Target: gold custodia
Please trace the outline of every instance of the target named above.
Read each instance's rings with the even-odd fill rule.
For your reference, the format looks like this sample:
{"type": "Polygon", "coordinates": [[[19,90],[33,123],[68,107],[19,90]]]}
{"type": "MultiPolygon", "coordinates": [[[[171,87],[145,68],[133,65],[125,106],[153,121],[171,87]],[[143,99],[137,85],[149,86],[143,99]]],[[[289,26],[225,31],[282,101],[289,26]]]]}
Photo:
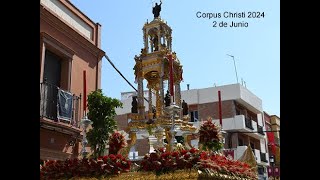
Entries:
{"type": "MultiPolygon", "coordinates": [[[[143,31],[143,42],[144,46],[141,50],[139,56],[135,56],[135,61],[134,72],[137,78],[139,78],[138,87],[138,100],[140,100],[138,106],[139,114],[130,116],[132,121],[129,125],[131,129],[141,129],[146,128],[146,119],[153,119],[154,125],[166,129],[167,141],[172,143],[171,141],[171,133],[177,133],[169,131],[169,129],[176,125],[181,128],[182,131],[189,132],[193,132],[197,129],[188,123],[188,117],[180,119],[180,115],[172,115],[165,107],[164,97],[165,89],[170,87],[165,87],[165,81],[169,80],[170,75],[169,66],[167,55],[172,54],[173,58],[173,73],[175,89],[175,97],[176,101],[180,101],[181,95],[180,85],[181,81],[182,67],[178,58],[176,52],[172,51],[172,29],[161,18],[157,18],[148,23],[144,24],[142,31],[143,31]],[[147,80],[147,89],[152,91],[155,97],[149,97],[150,103],[155,102],[155,113],[149,110],[148,114],[144,115],[145,109],[141,100],[145,90],[143,88],[143,80],[147,80]],[[153,118],[155,114],[155,120],[153,118]]],[[[181,102],[175,102],[175,105],[181,109],[181,102]]],[[[168,150],[172,149],[172,145],[168,142],[168,150]]],[[[149,108],[154,106],[149,104],[149,108]]]]}

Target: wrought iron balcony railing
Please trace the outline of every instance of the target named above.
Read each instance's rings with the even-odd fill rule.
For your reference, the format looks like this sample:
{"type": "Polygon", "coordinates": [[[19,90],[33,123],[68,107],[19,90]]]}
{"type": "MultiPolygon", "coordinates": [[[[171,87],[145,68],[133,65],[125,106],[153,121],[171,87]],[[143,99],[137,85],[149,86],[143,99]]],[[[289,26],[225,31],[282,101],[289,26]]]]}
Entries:
{"type": "MultiPolygon", "coordinates": [[[[40,82],[40,117],[44,117],[48,119],[50,119],[54,121],[58,121],[70,124],[74,127],[75,127],[79,128],[81,104],[81,97],[75,96],[74,94],[70,96],[71,100],[65,100],[65,99],[59,103],[59,92],[60,94],[62,89],[56,86],[46,82],[42,82],[41,84],[40,82]],[[68,108],[72,108],[71,110],[68,108]]],[[[67,92],[66,94],[72,94],[68,92],[67,92]]],[[[65,92],[67,91],[62,91],[65,92]]]]}

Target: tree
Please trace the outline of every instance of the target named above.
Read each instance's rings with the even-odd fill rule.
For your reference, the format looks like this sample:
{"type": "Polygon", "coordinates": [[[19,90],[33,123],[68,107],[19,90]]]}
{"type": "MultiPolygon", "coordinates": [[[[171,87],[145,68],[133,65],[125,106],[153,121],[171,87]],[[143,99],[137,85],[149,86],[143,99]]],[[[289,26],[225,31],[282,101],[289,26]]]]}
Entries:
{"type": "Polygon", "coordinates": [[[94,91],[88,95],[88,118],[93,121],[92,127],[87,134],[87,138],[93,152],[92,157],[98,157],[103,155],[104,151],[110,135],[117,127],[117,124],[114,118],[116,115],[115,108],[122,107],[122,103],[119,100],[104,96],[101,89],[97,89],[99,90],[94,91]]]}

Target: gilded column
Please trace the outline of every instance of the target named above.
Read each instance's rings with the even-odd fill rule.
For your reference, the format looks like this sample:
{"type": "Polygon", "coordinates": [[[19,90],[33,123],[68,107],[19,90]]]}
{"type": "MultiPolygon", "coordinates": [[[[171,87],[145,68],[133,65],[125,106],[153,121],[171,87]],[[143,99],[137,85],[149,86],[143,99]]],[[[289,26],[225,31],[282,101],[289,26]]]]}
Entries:
{"type": "Polygon", "coordinates": [[[143,84],[143,77],[139,77],[138,82],[138,112],[141,118],[144,118],[144,110],[145,112],[144,105],[144,99],[143,84]]]}
{"type": "Polygon", "coordinates": [[[162,102],[161,111],[164,107],[164,92],[163,81],[163,77],[160,77],[160,83],[159,81],[160,89],[160,95],[159,99],[160,97],[160,102],[162,102]]]}
{"type": "Polygon", "coordinates": [[[149,119],[153,119],[153,113],[152,109],[153,111],[152,106],[152,90],[153,89],[149,88],[149,96],[148,94],[149,98],[148,96],[149,104],[148,103],[149,107],[148,105],[149,110],[149,119]]]}
{"type": "MultiPolygon", "coordinates": [[[[158,51],[160,51],[161,50],[161,34],[160,34],[160,30],[158,31],[157,36],[158,37],[158,51]]],[[[160,28],[159,28],[160,29],[160,28]]]]}
{"type": "Polygon", "coordinates": [[[175,95],[174,93],[175,99],[175,104],[179,106],[180,108],[181,106],[181,95],[180,82],[179,82],[174,85],[175,87],[175,95]]]}
{"type": "Polygon", "coordinates": [[[164,70],[164,65],[163,61],[161,61],[162,63],[160,70],[160,80],[159,84],[160,92],[160,102],[162,102],[161,110],[161,114],[162,114],[162,110],[164,107],[164,86],[163,82],[164,70]]]}
{"type": "Polygon", "coordinates": [[[148,40],[148,36],[146,32],[146,29],[144,29],[143,32],[144,46],[147,51],[148,53],[149,51],[149,47],[148,40]]]}
{"type": "Polygon", "coordinates": [[[161,111],[161,107],[163,103],[161,103],[160,98],[160,94],[158,88],[156,91],[156,117],[158,118],[160,115],[161,111]]]}
{"type": "Polygon", "coordinates": [[[150,41],[149,41],[150,43],[150,47],[151,51],[149,52],[154,52],[154,49],[152,37],[150,35],[150,41]]]}

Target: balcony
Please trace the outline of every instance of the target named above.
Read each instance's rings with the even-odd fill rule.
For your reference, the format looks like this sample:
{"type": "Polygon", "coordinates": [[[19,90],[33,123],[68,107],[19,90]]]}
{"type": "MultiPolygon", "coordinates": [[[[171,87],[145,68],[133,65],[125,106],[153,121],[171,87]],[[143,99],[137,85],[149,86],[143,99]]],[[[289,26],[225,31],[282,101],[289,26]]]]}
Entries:
{"type": "MultiPolygon", "coordinates": [[[[244,132],[248,132],[250,133],[247,135],[254,136],[256,137],[254,138],[261,138],[259,135],[253,135],[258,133],[251,133],[249,132],[255,131],[257,131],[257,124],[255,121],[245,118],[245,116],[243,115],[237,115],[232,118],[224,118],[222,121],[222,129],[226,131],[238,131],[246,133],[244,132]]],[[[219,119],[214,119],[213,122],[217,124],[221,124],[219,122],[219,119]]]]}
{"type": "Polygon", "coordinates": [[[260,152],[260,158],[262,162],[268,163],[267,157],[266,153],[264,153],[260,152]]]}
{"type": "MultiPolygon", "coordinates": [[[[247,133],[247,135],[252,137],[256,139],[262,139],[266,136],[259,133],[258,132],[258,123],[245,117],[244,115],[237,115],[232,118],[226,118],[222,119],[222,128],[224,131],[228,131],[230,132],[235,131],[240,132],[247,133]]],[[[221,124],[219,122],[219,119],[214,119],[213,122],[217,124],[221,124]]],[[[262,133],[265,130],[263,126],[262,128],[262,133]]]]}
{"type": "Polygon", "coordinates": [[[250,129],[253,130],[254,130],[253,126],[252,125],[252,121],[250,119],[246,118],[245,119],[245,126],[250,129]]]}
{"type": "Polygon", "coordinates": [[[263,132],[263,127],[259,125],[256,125],[259,127],[257,129],[259,134],[264,135],[265,135],[264,130],[263,132]]]}
{"type": "Polygon", "coordinates": [[[68,92],[64,91],[60,88],[49,83],[44,82],[40,84],[40,119],[52,125],[55,124],[51,122],[55,122],[61,125],[68,127],[79,128],[80,117],[80,113],[81,97],[76,96],[68,92]]]}

